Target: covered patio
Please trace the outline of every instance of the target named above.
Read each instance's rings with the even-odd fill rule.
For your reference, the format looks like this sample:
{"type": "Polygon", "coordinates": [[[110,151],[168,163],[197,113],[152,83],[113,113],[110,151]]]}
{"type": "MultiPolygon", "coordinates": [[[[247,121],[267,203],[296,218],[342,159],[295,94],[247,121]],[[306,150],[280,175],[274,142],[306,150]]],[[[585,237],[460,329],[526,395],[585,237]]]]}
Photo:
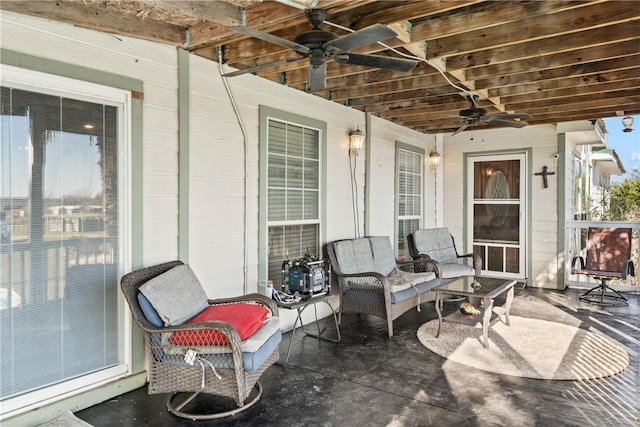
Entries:
{"type": "MultiPolygon", "coordinates": [[[[260,379],[265,391],[260,402],[244,413],[219,421],[214,425],[235,426],[336,426],[358,425],[377,426],[481,425],[486,426],[560,426],[593,425],[635,426],[639,422],[640,380],[640,326],[639,322],[640,300],[638,294],[630,295],[630,306],[602,309],[579,301],[580,290],[552,291],[526,288],[516,290],[516,314],[529,305],[537,307],[529,315],[554,321],[566,317],[580,322],[580,328],[598,330],[619,342],[628,351],[631,361],[628,369],[613,377],[584,381],[552,381],[501,375],[474,369],[448,361],[424,348],[416,338],[416,331],[421,324],[435,317],[434,303],[423,303],[421,312],[412,310],[399,318],[393,340],[386,337],[386,323],[381,319],[353,314],[343,315],[342,340],[338,343],[321,341],[297,332],[288,365],[272,365],[260,379]]],[[[148,395],[144,387],[75,413],[79,418],[97,426],[196,426],[204,423],[176,418],[166,411],[165,395],[148,395]]],[[[280,356],[283,363],[290,332],[284,335],[280,356]]],[[[336,337],[330,323],[326,334],[336,337]]]]}
{"type": "MultiPolygon", "coordinates": [[[[396,258],[409,258],[406,236],[417,229],[448,227],[462,253],[476,253],[483,261],[482,275],[518,281],[514,311],[599,331],[620,343],[630,357],[629,369],[607,378],[584,381],[535,380],[484,372],[453,363],[427,350],[416,337],[420,326],[437,316],[431,301],[397,319],[390,339],[384,320],[345,312],[338,344],[296,335],[289,364],[272,366],[263,375],[264,394],[256,407],[219,423],[223,425],[513,425],[637,425],[640,337],[638,279],[617,284],[629,293],[629,306],[604,308],[580,302],[578,287],[592,284],[571,273],[571,258],[585,252],[584,230],[599,222],[593,207],[604,207],[612,176],[625,170],[616,153],[607,147],[607,130],[602,119],[640,114],[639,10],[635,1],[426,1],[314,0],[142,1],[0,1],[0,43],[2,139],[0,149],[2,236],[0,250],[1,425],[36,426],[70,410],[93,425],[196,425],[167,414],[163,396],[148,396],[143,336],[119,290],[119,279],[129,272],[171,260],[188,262],[211,299],[258,292],[260,283],[282,281],[282,263],[308,255],[323,257],[327,242],[369,236],[388,236],[396,258]],[[321,52],[301,35],[311,28],[306,8],[321,8],[327,21],[313,24],[330,32],[321,52]],[[359,36],[390,34],[382,46],[359,36]],[[404,66],[416,65],[411,71],[396,71],[383,65],[404,66]],[[351,143],[354,134],[363,137],[360,146],[351,143]]],[[[296,313],[282,309],[282,362],[296,313]]],[[[633,258],[637,269],[640,222],[607,221],[606,225],[633,227],[633,258]]],[[[331,312],[323,306],[321,324],[331,320],[331,312]]],[[[340,302],[335,288],[329,301],[336,309],[340,302]]]]}

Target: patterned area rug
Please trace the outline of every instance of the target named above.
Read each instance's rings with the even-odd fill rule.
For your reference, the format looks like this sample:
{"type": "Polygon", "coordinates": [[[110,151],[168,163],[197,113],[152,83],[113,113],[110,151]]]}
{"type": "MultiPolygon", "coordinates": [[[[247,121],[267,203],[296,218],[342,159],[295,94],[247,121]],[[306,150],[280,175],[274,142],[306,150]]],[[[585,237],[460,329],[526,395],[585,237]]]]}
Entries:
{"type": "Polygon", "coordinates": [[[90,424],[76,417],[70,410],[65,413],[57,418],[46,423],[40,425],[39,427],[92,427],[90,424]]]}
{"type": "Polygon", "coordinates": [[[489,350],[482,345],[482,330],[479,321],[475,327],[444,321],[439,337],[435,339],[438,323],[437,319],[429,321],[420,327],[417,334],[420,341],[426,348],[447,359],[470,367],[501,374],[540,379],[565,380],[583,380],[607,377],[621,372],[629,366],[629,355],[620,344],[596,331],[588,331],[566,324],[510,315],[511,326],[507,326],[502,318],[489,329],[489,350]]]}

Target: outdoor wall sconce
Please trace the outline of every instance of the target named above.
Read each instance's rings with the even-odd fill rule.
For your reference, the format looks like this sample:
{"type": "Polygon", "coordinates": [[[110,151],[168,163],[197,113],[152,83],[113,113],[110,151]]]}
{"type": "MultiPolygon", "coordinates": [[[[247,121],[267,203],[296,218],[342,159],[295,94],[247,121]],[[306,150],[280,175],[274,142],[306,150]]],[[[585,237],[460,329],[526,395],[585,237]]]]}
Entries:
{"type": "Polygon", "coordinates": [[[438,152],[434,151],[430,153],[429,158],[429,163],[431,168],[433,169],[437,169],[441,162],[441,156],[438,152]]]}
{"type": "Polygon", "coordinates": [[[634,121],[633,117],[629,116],[625,116],[627,117],[622,118],[622,123],[624,127],[623,132],[628,133],[628,132],[632,132],[634,130],[630,127],[632,126],[634,121]]]}
{"type": "Polygon", "coordinates": [[[350,141],[349,148],[349,153],[352,154],[358,155],[359,151],[360,151],[364,144],[366,134],[358,128],[349,134],[350,141]]]}

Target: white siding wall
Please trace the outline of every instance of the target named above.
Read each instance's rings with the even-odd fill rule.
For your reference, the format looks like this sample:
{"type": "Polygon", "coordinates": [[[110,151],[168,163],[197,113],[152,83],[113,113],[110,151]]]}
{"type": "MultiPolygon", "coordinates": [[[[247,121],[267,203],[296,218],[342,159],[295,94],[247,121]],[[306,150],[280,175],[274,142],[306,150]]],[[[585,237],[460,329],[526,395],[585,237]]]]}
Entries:
{"type": "MultiPolygon", "coordinates": [[[[425,159],[435,147],[435,136],[415,132],[409,129],[397,126],[388,121],[372,116],[372,128],[375,132],[371,135],[370,178],[369,205],[371,210],[369,214],[370,221],[369,228],[369,235],[389,235],[393,239],[395,227],[395,177],[396,171],[395,158],[396,142],[414,145],[425,150],[425,159]]],[[[425,199],[430,200],[433,196],[433,174],[426,164],[423,170],[427,181],[425,199]]]]}
{"type": "MultiPolygon", "coordinates": [[[[555,125],[528,126],[523,129],[493,129],[466,131],[454,136],[444,136],[444,157],[443,162],[445,189],[444,194],[444,226],[448,227],[461,246],[464,238],[464,217],[466,196],[464,192],[464,153],[482,154],[493,151],[514,150],[532,148],[532,170],[526,173],[532,177],[531,195],[529,199],[532,205],[531,231],[532,239],[532,277],[528,280],[532,286],[556,288],[556,276],[559,268],[557,250],[558,176],[557,166],[553,156],[558,150],[558,140],[555,125]],[[544,189],[541,177],[532,174],[536,172],[540,172],[545,165],[556,174],[548,177],[549,187],[544,189]]],[[[465,247],[464,252],[471,253],[472,247],[465,247]]]]}

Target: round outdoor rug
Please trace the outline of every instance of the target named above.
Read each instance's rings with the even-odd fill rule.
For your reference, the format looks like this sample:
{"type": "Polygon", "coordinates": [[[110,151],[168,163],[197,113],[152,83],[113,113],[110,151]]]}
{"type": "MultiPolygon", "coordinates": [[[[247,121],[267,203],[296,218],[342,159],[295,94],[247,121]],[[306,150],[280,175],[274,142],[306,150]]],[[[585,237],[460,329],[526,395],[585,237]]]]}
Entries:
{"type": "Polygon", "coordinates": [[[444,321],[439,337],[435,339],[438,323],[437,319],[427,322],[418,329],[418,339],[426,348],[447,359],[470,367],[501,374],[540,379],[565,380],[582,380],[606,377],[622,372],[629,366],[629,357],[625,349],[613,340],[596,331],[588,331],[565,324],[530,318],[510,316],[511,326],[507,326],[501,319],[489,329],[489,350],[482,345],[482,330],[479,321],[475,327],[444,321]]]}

